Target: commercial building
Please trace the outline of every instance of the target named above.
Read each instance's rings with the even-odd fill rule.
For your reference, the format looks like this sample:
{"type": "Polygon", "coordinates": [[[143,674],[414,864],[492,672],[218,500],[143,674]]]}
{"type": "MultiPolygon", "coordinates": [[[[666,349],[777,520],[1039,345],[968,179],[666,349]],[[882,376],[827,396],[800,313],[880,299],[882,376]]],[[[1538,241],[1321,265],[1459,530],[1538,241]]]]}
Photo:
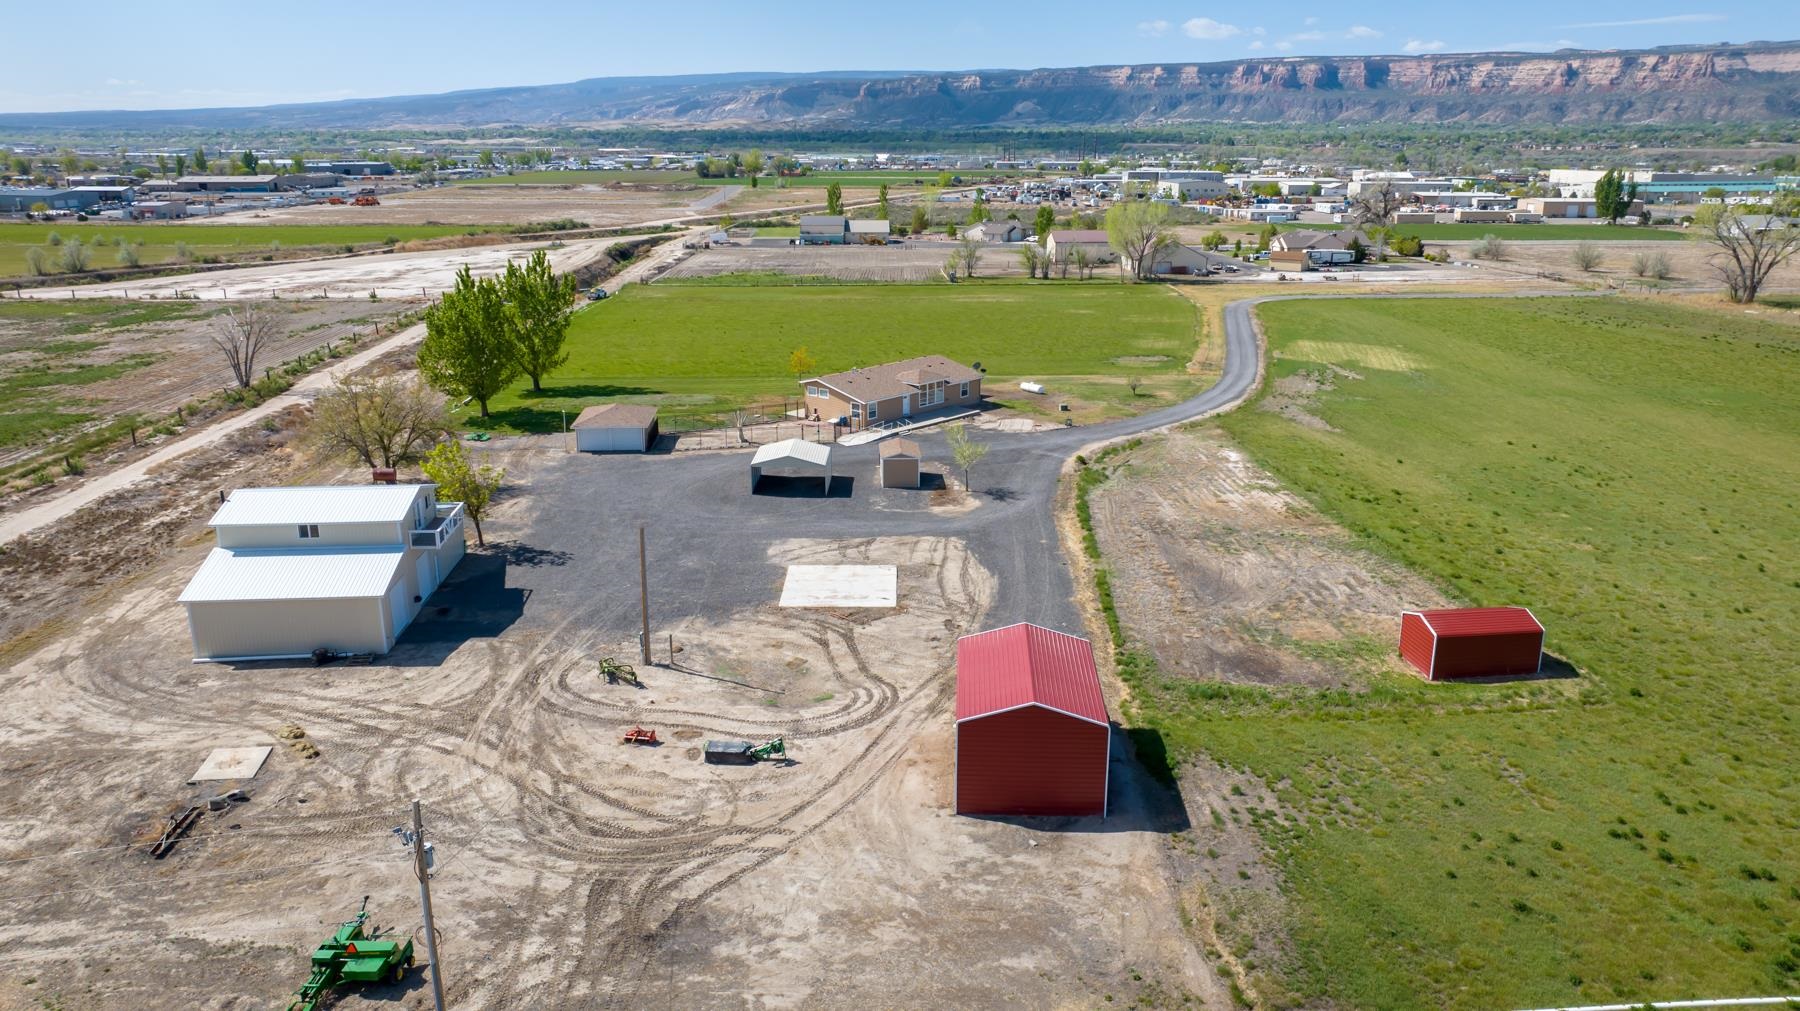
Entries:
{"type": "Polygon", "coordinates": [[[957,642],[956,667],[954,806],[957,814],[999,816],[1104,816],[1107,807],[1110,725],[1090,643],[1086,639],[1026,623],[961,637],[957,642]]]}
{"type": "Polygon", "coordinates": [[[1545,630],[1529,609],[1521,607],[1493,607],[1411,611],[1403,613],[1398,653],[1430,680],[1537,673],[1541,668],[1545,630]]]}
{"type": "MultiPolygon", "coordinates": [[[[1599,217],[1595,199],[1544,198],[1523,198],[1518,201],[1517,211],[1540,215],[1545,219],[1591,219],[1599,217]]],[[[1640,199],[1632,203],[1624,217],[1637,217],[1643,212],[1644,204],[1640,199]]]]}
{"type": "Polygon", "coordinates": [[[259,175],[223,176],[197,175],[182,176],[176,180],[178,190],[188,192],[229,193],[270,193],[276,190],[279,176],[272,174],[259,175]]]}
{"type": "Polygon", "coordinates": [[[982,398],[980,371],[938,355],[932,355],[826,375],[802,381],[805,414],[809,420],[840,424],[856,429],[903,420],[918,414],[954,408],[974,408],[982,398]]]}
{"type": "Polygon", "coordinates": [[[40,204],[50,211],[85,213],[103,205],[128,203],[134,194],[130,187],[83,186],[67,188],[37,187],[0,187],[0,213],[27,213],[40,204]]]}
{"type": "Polygon", "coordinates": [[[321,648],[344,653],[385,654],[465,553],[465,533],[461,503],[438,502],[434,484],[363,486],[252,488],[233,491],[210,521],[218,543],[182,592],[196,661],[231,661],[306,657],[321,648]]]}

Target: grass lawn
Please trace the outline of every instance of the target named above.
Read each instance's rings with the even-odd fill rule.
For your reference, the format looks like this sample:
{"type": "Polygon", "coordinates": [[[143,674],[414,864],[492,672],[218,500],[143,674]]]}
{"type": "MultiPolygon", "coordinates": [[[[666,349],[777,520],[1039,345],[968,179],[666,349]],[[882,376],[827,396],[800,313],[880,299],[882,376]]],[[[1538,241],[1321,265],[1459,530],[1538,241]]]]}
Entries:
{"type": "Polygon", "coordinates": [[[186,244],[194,257],[239,254],[268,248],[273,241],[285,249],[362,246],[480,232],[490,229],[460,225],[225,225],[75,222],[71,223],[0,223],[0,277],[27,274],[26,249],[42,246],[55,262],[63,250],[47,245],[53,233],[65,241],[77,239],[91,248],[90,269],[101,269],[119,266],[117,241],[138,245],[142,264],[150,265],[176,260],[176,244],[186,244]]]}
{"type": "MultiPolygon", "coordinates": [[[[1579,241],[1583,240],[1678,241],[1688,239],[1688,234],[1671,228],[1595,223],[1452,223],[1394,225],[1396,233],[1431,241],[1473,241],[1491,233],[1505,239],[1579,241]]],[[[1347,226],[1336,224],[1301,223],[1278,226],[1284,230],[1304,229],[1333,230],[1347,226]]]]}
{"type": "Polygon", "coordinates": [[[1176,757],[1202,750],[1273,785],[1292,819],[1256,818],[1286,874],[1297,952],[1286,978],[1301,1003],[1384,1009],[1485,1009],[1795,992],[1800,986],[1800,793],[1794,754],[1800,738],[1800,330],[1783,322],[1611,299],[1430,300],[1279,302],[1260,309],[1275,355],[1269,378],[1344,368],[1308,410],[1330,427],[1310,427],[1250,406],[1218,421],[1257,460],[1360,537],[1471,604],[1529,604],[1548,627],[1548,647],[1584,672],[1573,682],[1431,685],[1395,675],[1362,692],[1215,686],[1156,671],[1133,678],[1132,722],[1155,727],[1176,757]]]}
{"type": "MultiPolygon", "coordinates": [[[[748,186],[748,179],[704,178],[687,171],[628,170],[554,170],[521,172],[499,176],[456,179],[453,184],[469,186],[538,185],[586,185],[618,182],[655,185],[748,186]]],[[[916,179],[923,184],[936,184],[936,173],[858,171],[854,172],[815,172],[807,175],[786,177],[789,187],[823,187],[834,181],[846,188],[874,188],[886,183],[894,188],[909,185],[916,179]]],[[[777,189],[778,180],[770,175],[759,178],[759,188],[777,189]]]]}
{"type": "Polygon", "coordinates": [[[823,373],[931,353],[984,364],[990,397],[1017,396],[1016,381],[1031,378],[1090,403],[1091,417],[1120,415],[1192,394],[1197,383],[1183,370],[1198,342],[1198,312],[1193,304],[1153,285],[1027,283],[996,280],[948,285],[837,285],[814,287],[628,286],[619,295],[578,312],[569,337],[571,360],[534,395],[523,380],[492,404],[496,428],[529,432],[559,431],[562,412],[614,400],[661,403],[666,417],[713,415],[750,402],[799,393],[787,363],[794,348],[806,347],[823,373]],[[1144,378],[1141,396],[1133,397],[1123,381],[1132,373],[1144,378]]]}

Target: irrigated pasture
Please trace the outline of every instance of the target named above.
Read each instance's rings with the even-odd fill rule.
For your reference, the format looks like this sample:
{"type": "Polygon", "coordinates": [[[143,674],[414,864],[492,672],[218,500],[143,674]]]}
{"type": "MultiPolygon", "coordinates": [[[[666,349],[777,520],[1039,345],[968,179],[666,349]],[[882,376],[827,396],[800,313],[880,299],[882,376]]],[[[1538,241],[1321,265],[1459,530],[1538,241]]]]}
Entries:
{"type": "Polygon", "coordinates": [[[1276,809],[1247,808],[1284,872],[1293,952],[1277,972],[1304,1004],[1392,1008],[1497,1008],[1791,992],[1800,984],[1800,783],[1794,775],[1800,644],[1800,513],[1800,331],[1783,321],[1609,298],[1278,302],[1261,308],[1274,357],[1261,398],[1218,422],[1255,460],[1373,549],[1469,604],[1528,604],[1545,623],[1560,679],[1499,684],[1426,684],[1390,668],[1353,687],[1221,684],[1212,671],[1129,669],[1135,714],[1178,758],[1201,753],[1274,786],[1276,809]]]}

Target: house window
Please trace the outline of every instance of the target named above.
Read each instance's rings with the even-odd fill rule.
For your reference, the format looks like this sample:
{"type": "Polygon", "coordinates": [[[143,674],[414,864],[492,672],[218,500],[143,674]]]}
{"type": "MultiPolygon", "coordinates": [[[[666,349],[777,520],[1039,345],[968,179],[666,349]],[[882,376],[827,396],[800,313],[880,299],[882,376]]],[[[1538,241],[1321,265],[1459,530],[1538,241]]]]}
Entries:
{"type": "Polygon", "coordinates": [[[859,403],[852,403],[850,407],[850,416],[854,419],[860,419],[862,416],[862,405],[859,403]]]}
{"type": "Polygon", "coordinates": [[[867,413],[870,420],[877,420],[879,416],[879,402],[869,404],[867,413]]]}
{"type": "Polygon", "coordinates": [[[829,399],[829,393],[825,388],[817,386],[809,386],[807,389],[807,395],[812,398],[823,399],[829,399]]]}
{"type": "Polygon", "coordinates": [[[971,388],[969,382],[963,382],[961,385],[960,397],[965,399],[969,397],[971,388]]]}
{"type": "Polygon", "coordinates": [[[316,524],[304,524],[298,526],[298,534],[301,539],[317,539],[320,537],[319,528],[316,524]]]}

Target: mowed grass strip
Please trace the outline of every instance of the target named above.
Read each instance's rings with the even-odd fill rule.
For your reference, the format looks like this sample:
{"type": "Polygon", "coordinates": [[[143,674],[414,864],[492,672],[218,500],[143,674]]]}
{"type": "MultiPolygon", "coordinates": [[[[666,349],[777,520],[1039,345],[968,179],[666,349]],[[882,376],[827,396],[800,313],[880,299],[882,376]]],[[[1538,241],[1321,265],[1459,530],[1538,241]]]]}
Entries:
{"type": "Polygon", "coordinates": [[[1529,604],[1548,627],[1548,647],[1585,671],[1577,681],[1534,685],[1427,684],[1395,675],[1366,693],[1219,688],[1172,670],[1134,684],[1135,713],[1177,756],[1201,751],[1274,784],[1288,818],[1253,817],[1285,869],[1297,951],[1285,974],[1300,1003],[1383,1009],[1504,1008],[1797,991],[1800,966],[1800,778],[1794,774],[1800,721],[1800,331],[1784,322],[1616,299],[1419,300],[1276,302],[1260,309],[1274,356],[1269,382],[1306,371],[1331,382],[1308,409],[1328,430],[1249,406],[1218,421],[1261,463],[1375,549],[1427,575],[1469,604],[1529,604]]]}
{"type": "MultiPolygon", "coordinates": [[[[989,394],[1015,393],[1019,379],[1038,379],[1053,388],[1101,377],[1113,380],[1115,398],[1129,398],[1123,377],[1134,374],[1167,398],[1192,392],[1184,369],[1198,342],[1197,309],[1157,285],[976,282],[948,285],[837,285],[814,287],[736,287],[693,285],[630,285],[614,297],[576,313],[569,339],[570,360],[534,394],[523,380],[494,401],[493,422],[501,429],[536,432],[559,431],[562,412],[615,400],[663,403],[665,416],[705,414],[800,392],[787,364],[794,349],[806,347],[821,374],[933,353],[987,368],[989,394]]],[[[1144,407],[1167,401],[1145,396],[1144,407]]]]}
{"type": "MultiPolygon", "coordinates": [[[[1656,241],[1689,239],[1688,234],[1671,228],[1597,223],[1508,223],[1445,222],[1428,224],[1402,224],[1394,226],[1396,234],[1434,241],[1473,241],[1491,234],[1505,239],[1537,241],[1542,240],[1580,241],[1585,240],[1656,241]]],[[[1349,227],[1341,224],[1304,223],[1279,226],[1284,230],[1306,229],[1333,230],[1349,227]]]]}
{"type": "Polygon", "coordinates": [[[119,267],[117,241],[140,246],[141,263],[150,266],[175,260],[177,244],[186,244],[193,256],[228,255],[268,249],[273,242],[285,249],[326,249],[363,246],[483,232],[485,227],[460,225],[230,225],[75,222],[69,223],[0,223],[0,277],[26,274],[26,250],[41,246],[56,266],[63,250],[47,244],[53,233],[66,242],[77,239],[90,248],[90,270],[119,267]]]}

